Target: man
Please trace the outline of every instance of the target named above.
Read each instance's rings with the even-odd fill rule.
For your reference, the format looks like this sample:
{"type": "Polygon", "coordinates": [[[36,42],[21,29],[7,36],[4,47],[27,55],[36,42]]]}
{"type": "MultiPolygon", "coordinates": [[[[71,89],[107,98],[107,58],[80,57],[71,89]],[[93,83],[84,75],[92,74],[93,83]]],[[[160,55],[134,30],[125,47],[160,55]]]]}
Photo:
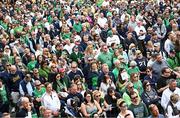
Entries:
{"type": "Polygon", "coordinates": [[[55,116],[59,116],[59,112],[61,107],[61,105],[58,95],[54,90],[53,92],[52,85],[52,84],[48,82],[46,83],[45,84],[46,91],[42,97],[42,105],[47,108],[51,110],[52,110],[52,114],[55,116]]]}
{"type": "Polygon", "coordinates": [[[170,49],[169,56],[167,59],[167,62],[169,65],[171,69],[173,69],[179,66],[180,66],[180,62],[178,60],[178,56],[177,58],[176,53],[174,49],[172,49],[171,51],[170,49]]]}
{"type": "Polygon", "coordinates": [[[83,98],[82,94],[77,92],[77,85],[75,84],[71,84],[69,92],[69,95],[67,96],[67,100],[70,99],[74,99],[77,103],[78,107],[80,107],[82,102],[84,101],[83,98]]]}
{"type": "Polygon", "coordinates": [[[21,96],[31,96],[32,98],[33,94],[32,94],[34,90],[34,84],[30,74],[26,74],[25,78],[22,80],[21,81],[19,84],[19,91],[21,96]]]}
{"type": "MultiPolygon", "coordinates": [[[[15,65],[11,65],[10,69],[10,73],[8,82],[9,84],[8,83],[9,86],[8,87],[10,91],[12,99],[13,105],[14,105],[18,102],[19,96],[19,84],[22,79],[23,81],[24,76],[22,72],[17,70],[16,66],[15,65]]],[[[13,111],[16,109],[11,110],[13,111]]]]}
{"type": "Polygon", "coordinates": [[[16,117],[26,117],[30,118],[34,116],[36,116],[37,117],[35,112],[32,106],[32,102],[31,104],[29,100],[27,97],[22,97],[20,101],[21,107],[20,105],[20,110],[16,113],[16,117]]]}
{"type": "Polygon", "coordinates": [[[139,95],[135,92],[134,92],[130,94],[131,100],[132,102],[130,106],[129,107],[129,111],[130,109],[133,113],[135,117],[136,118],[141,118],[148,117],[148,110],[146,106],[140,99],[138,96],[139,95]]]}
{"type": "MultiPolygon", "coordinates": [[[[170,99],[170,96],[174,93],[179,95],[180,97],[180,88],[177,87],[177,83],[175,79],[170,79],[169,81],[169,85],[168,83],[169,87],[163,91],[161,101],[161,105],[164,109],[165,110],[170,99]]],[[[177,106],[179,106],[180,108],[180,100],[177,104],[177,106]]]]}
{"type": "Polygon", "coordinates": [[[130,106],[132,102],[131,101],[130,94],[134,92],[136,92],[139,97],[139,92],[135,89],[134,88],[133,83],[129,82],[128,82],[126,86],[126,92],[123,93],[122,97],[124,101],[125,101],[128,106],[130,106]]]}
{"type": "Polygon", "coordinates": [[[68,75],[71,81],[72,80],[73,80],[75,76],[76,75],[80,75],[82,79],[83,77],[84,79],[84,76],[81,70],[81,69],[78,68],[78,66],[77,62],[73,61],[71,64],[71,69],[68,73],[68,75]]]}
{"type": "Polygon", "coordinates": [[[47,80],[43,77],[39,75],[39,70],[36,68],[33,69],[33,73],[32,78],[35,80],[39,80],[43,85],[46,81],[47,80]]]}
{"type": "Polygon", "coordinates": [[[164,67],[168,67],[168,65],[166,61],[162,59],[162,58],[161,54],[157,54],[156,57],[156,59],[152,66],[153,72],[157,77],[159,80],[161,73],[161,72],[164,67]]]}
{"type": "Polygon", "coordinates": [[[144,41],[146,33],[146,30],[144,26],[143,26],[141,21],[139,21],[138,20],[137,25],[134,30],[135,30],[136,33],[138,37],[138,46],[141,51],[143,54],[144,56],[145,52],[145,48],[144,41]]]}
{"type": "Polygon", "coordinates": [[[42,95],[46,92],[46,89],[44,88],[39,80],[37,80],[33,83],[35,84],[35,88],[33,92],[34,98],[34,102],[33,100],[34,106],[35,108],[38,116],[40,116],[40,113],[39,108],[41,105],[42,98],[41,100],[42,95]]]}
{"type": "Polygon", "coordinates": [[[137,58],[135,60],[137,64],[138,68],[139,66],[140,74],[140,78],[144,78],[146,74],[147,61],[148,61],[146,57],[145,58],[140,50],[137,50],[136,53],[137,57],[136,55],[137,58]]]}
{"type": "Polygon", "coordinates": [[[163,47],[165,40],[164,39],[166,35],[167,31],[165,24],[163,22],[161,17],[158,17],[157,19],[157,23],[153,26],[155,30],[155,32],[160,40],[161,40],[161,49],[163,49],[163,47]]]}
{"type": "Polygon", "coordinates": [[[102,50],[98,56],[97,60],[101,63],[103,64],[106,63],[109,67],[110,71],[112,68],[112,63],[113,55],[112,57],[113,54],[109,52],[108,48],[106,44],[102,45],[102,50]]]}
{"type": "Polygon", "coordinates": [[[158,107],[154,104],[150,104],[152,105],[149,105],[149,107],[151,114],[148,118],[165,118],[164,115],[160,114],[159,111],[158,107]]]}
{"type": "Polygon", "coordinates": [[[98,85],[100,88],[100,85],[105,76],[105,75],[109,75],[111,80],[115,83],[115,78],[113,73],[111,73],[113,72],[109,70],[109,66],[107,64],[103,64],[102,66],[102,70],[98,78],[98,85]]]}
{"type": "Polygon", "coordinates": [[[157,90],[160,96],[161,96],[163,91],[167,88],[168,88],[168,81],[172,78],[173,78],[171,70],[167,67],[164,67],[162,70],[162,75],[161,76],[157,81],[157,90]]]}

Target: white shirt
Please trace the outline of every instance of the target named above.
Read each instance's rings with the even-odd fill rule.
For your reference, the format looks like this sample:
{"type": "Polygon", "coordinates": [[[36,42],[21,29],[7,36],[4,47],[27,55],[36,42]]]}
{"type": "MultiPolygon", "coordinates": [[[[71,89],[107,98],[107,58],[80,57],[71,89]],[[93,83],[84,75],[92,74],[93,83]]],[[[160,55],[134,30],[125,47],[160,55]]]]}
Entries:
{"type": "MultiPolygon", "coordinates": [[[[174,116],[172,115],[173,111],[172,107],[168,105],[167,110],[167,118],[179,118],[179,115],[174,116]]],[[[173,106],[178,106],[176,104],[173,106]]],[[[179,110],[179,109],[178,108],[178,110],[179,110]]]]}
{"type": "Polygon", "coordinates": [[[71,54],[74,46],[76,45],[73,43],[69,44],[71,45],[67,45],[67,43],[64,47],[64,49],[68,51],[69,54],[71,54]]]}
{"type": "MultiPolygon", "coordinates": [[[[180,90],[177,86],[176,89],[174,92],[170,91],[170,89],[168,88],[163,91],[161,101],[161,105],[165,110],[170,99],[170,96],[174,93],[179,95],[180,97],[180,90]]],[[[178,107],[180,107],[180,100],[177,104],[178,107]]]]}
{"type": "Polygon", "coordinates": [[[97,23],[101,26],[99,27],[104,28],[104,26],[107,22],[107,20],[104,16],[103,18],[99,17],[97,21],[97,23]]]}
{"type": "Polygon", "coordinates": [[[146,30],[144,26],[139,26],[141,27],[137,26],[135,28],[135,32],[137,33],[139,40],[144,40],[145,38],[145,34],[141,36],[139,34],[141,30],[145,33],[146,33],[146,30]]]}
{"type": "Polygon", "coordinates": [[[59,98],[56,92],[52,91],[52,93],[50,96],[48,93],[44,93],[42,97],[42,105],[51,110],[55,112],[56,111],[60,110],[60,106],[61,106],[59,98]]]}
{"type": "Polygon", "coordinates": [[[111,36],[113,37],[108,37],[106,43],[108,46],[111,46],[112,43],[119,44],[120,44],[120,40],[118,36],[116,35],[111,36]]]}
{"type": "Polygon", "coordinates": [[[169,54],[172,47],[171,46],[173,45],[171,40],[167,39],[165,42],[164,47],[165,51],[169,54]]]}
{"type": "MultiPolygon", "coordinates": [[[[27,91],[30,96],[32,96],[33,90],[32,86],[30,82],[29,81],[26,85],[27,91]]],[[[19,88],[20,94],[24,96],[25,94],[23,90],[21,85],[19,85],[19,88]]]]}

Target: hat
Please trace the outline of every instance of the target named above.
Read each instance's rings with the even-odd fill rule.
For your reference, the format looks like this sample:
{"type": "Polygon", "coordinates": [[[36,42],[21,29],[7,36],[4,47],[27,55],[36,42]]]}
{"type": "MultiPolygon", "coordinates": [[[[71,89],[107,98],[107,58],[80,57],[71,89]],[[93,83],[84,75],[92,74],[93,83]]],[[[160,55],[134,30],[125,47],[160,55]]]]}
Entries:
{"type": "Polygon", "coordinates": [[[59,71],[61,73],[65,72],[65,69],[64,68],[60,68],[59,71]]]}

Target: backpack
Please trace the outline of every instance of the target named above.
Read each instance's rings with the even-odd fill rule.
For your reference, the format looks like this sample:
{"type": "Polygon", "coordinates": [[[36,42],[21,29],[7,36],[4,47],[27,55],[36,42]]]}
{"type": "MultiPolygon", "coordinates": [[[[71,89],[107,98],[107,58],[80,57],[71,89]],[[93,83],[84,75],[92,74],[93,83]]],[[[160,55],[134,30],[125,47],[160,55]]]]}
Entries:
{"type": "Polygon", "coordinates": [[[168,112],[168,108],[167,110],[168,106],[171,106],[172,110],[173,110],[172,115],[173,116],[179,115],[180,114],[180,110],[177,109],[177,106],[175,107],[170,100],[168,104],[167,103],[166,114],[168,112]]]}

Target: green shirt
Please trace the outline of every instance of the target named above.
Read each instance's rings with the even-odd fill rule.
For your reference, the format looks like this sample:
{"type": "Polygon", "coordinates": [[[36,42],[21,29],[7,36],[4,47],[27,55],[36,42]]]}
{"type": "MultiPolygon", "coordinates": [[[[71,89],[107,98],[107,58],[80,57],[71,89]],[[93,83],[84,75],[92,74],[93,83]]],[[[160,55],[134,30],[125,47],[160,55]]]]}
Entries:
{"type": "Polygon", "coordinates": [[[171,57],[167,58],[167,62],[171,69],[175,69],[173,68],[180,66],[180,61],[178,64],[178,58],[177,57],[171,58],[169,58],[171,57]]]}
{"type": "Polygon", "coordinates": [[[34,69],[37,62],[36,60],[34,61],[30,61],[27,66],[27,68],[31,71],[34,69]]]}
{"type": "Polygon", "coordinates": [[[4,103],[8,101],[7,94],[5,87],[3,86],[4,87],[0,88],[0,98],[2,101],[4,103]]]}
{"type": "Polygon", "coordinates": [[[128,70],[128,74],[131,75],[133,73],[139,73],[140,71],[138,67],[137,66],[133,68],[129,68],[128,70]]]}
{"type": "Polygon", "coordinates": [[[147,107],[146,106],[143,102],[141,102],[137,105],[132,104],[129,106],[129,110],[131,110],[133,112],[134,116],[134,118],[147,118],[149,114],[148,111],[147,107]]]}
{"type": "Polygon", "coordinates": [[[79,23],[75,23],[73,26],[73,28],[76,32],[80,33],[82,29],[82,25],[79,21],[79,23]]]}
{"type": "Polygon", "coordinates": [[[140,96],[141,96],[143,92],[143,88],[142,83],[139,79],[138,82],[133,83],[135,89],[138,90],[140,96]]]}
{"type": "Polygon", "coordinates": [[[101,52],[98,57],[98,62],[99,60],[102,64],[106,64],[105,63],[109,66],[110,70],[112,68],[112,64],[113,54],[109,52],[106,53],[102,52],[101,52]]]}
{"type": "Polygon", "coordinates": [[[42,87],[40,90],[40,91],[35,88],[34,92],[33,92],[35,97],[41,98],[42,96],[46,91],[45,87],[42,87]]]}

